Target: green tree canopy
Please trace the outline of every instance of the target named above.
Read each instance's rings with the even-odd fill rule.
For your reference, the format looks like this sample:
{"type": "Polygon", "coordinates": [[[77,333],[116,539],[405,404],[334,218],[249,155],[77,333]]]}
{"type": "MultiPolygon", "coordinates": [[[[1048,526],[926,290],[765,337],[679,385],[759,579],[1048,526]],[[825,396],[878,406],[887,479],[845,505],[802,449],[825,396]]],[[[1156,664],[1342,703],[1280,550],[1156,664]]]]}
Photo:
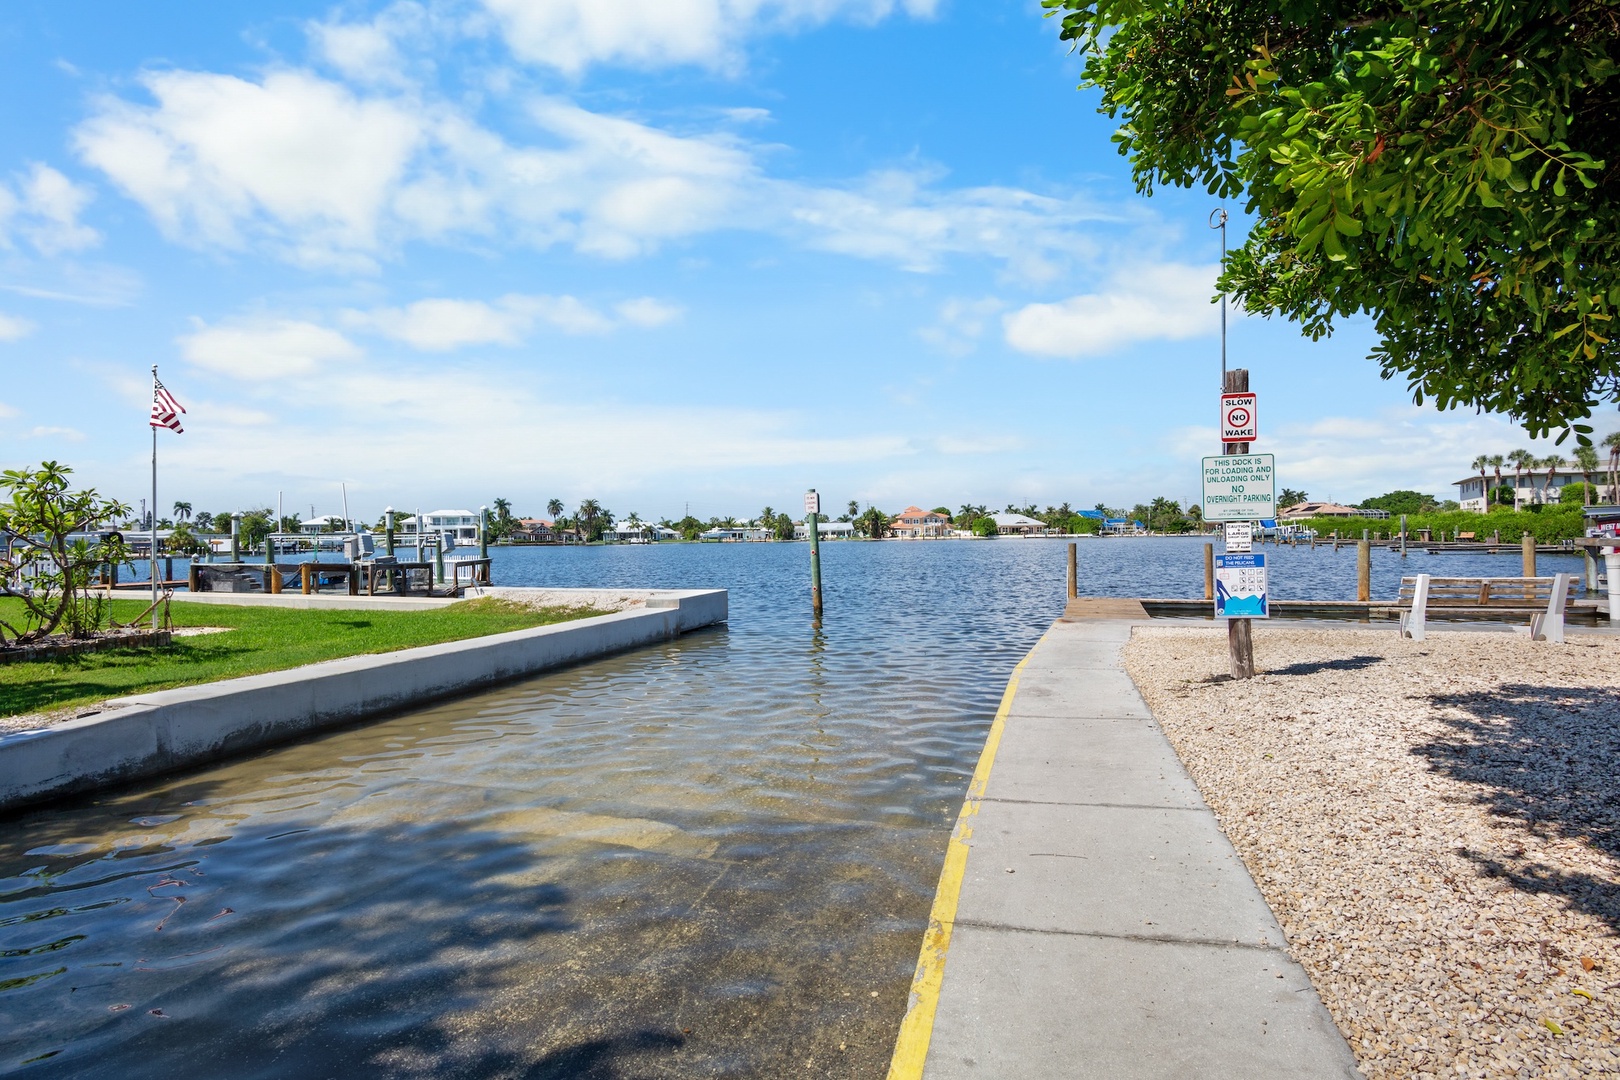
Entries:
{"type": "Polygon", "coordinates": [[[1476,406],[1512,415],[1534,436],[1559,428],[1588,436],[1584,420],[1601,401],[1620,402],[1620,356],[1609,328],[1620,299],[1620,227],[1616,57],[1620,50],[1620,0],[1327,0],[1041,0],[1053,14],[1062,13],[1063,36],[1086,52],[1085,85],[1102,89],[1102,110],[1124,122],[1114,137],[1144,193],[1158,184],[1201,186],[1223,199],[1245,194],[1255,222],[1243,246],[1229,254],[1221,284],[1253,312],[1287,316],[1317,339],[1348,315],[1369,313],[1382,340],[1373,353],[1386,378],[1403,375],[1418,402],[1476,406]]]}

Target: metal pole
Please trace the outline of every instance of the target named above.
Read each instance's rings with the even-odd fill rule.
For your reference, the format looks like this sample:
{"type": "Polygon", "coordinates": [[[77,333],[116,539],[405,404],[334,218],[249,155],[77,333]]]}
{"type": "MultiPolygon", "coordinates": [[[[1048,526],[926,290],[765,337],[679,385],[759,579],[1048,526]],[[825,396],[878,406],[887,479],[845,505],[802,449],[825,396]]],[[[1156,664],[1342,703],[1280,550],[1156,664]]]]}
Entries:
{"type": "MultiPolygon", "coordinates": [[[[810,549],[811,583],[811,595],[814,620],[820,620],[824,614],[819,549],[818,524],[818,513],[811,512],[806,515],[807,530],[810,549]]],[[[810,494],[814,494],[813,488],[810,494]]]]}
{"type": "MultiPolygon", "coordinates": [[[[1223,208],[1218,208],[1209,216],[1210,227],[1219,229],[1221,242],[1221,268],[1224,273],[1224,259],[1227,251],[1226,240],[1226,225],[1229,217],[1223,208]]],[[[1221,358],[1222,384],[1224,390],[1227,365],[1226,334],[1227,330],[1227,298],[1224,289],[1221,295],[1221,358]]]]}
{"type": "MultiPolygon", "coordinates": [[[[152,501],[150,538],[151,572],[152,626],[153,630],[158,630],[158,550],[156,505],[157,507],[157,426],[149,424],[152,436],[151,479],[151,497],[152,501]]],[[[157,365],[152,365],[152,399],[156,403],[157,381],[157,365]]]]}
{"type": "Polygon", "coordinates": [[[395,510],[390,506],[385,511],[385,554],[391,558],[395,553],[395,510]]]}

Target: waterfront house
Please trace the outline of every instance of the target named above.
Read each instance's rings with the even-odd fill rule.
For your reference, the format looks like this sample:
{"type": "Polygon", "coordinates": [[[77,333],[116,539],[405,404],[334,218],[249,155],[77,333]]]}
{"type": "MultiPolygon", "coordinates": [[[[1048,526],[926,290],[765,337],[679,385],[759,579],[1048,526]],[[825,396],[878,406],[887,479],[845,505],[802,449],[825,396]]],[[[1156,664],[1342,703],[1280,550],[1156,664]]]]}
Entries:
{"type": "Polygon", "coordinates": [[[611,529],[604,532],[604,538],[620,542],[641,543],[655,542],[679,539],[679,533],[672,529],[653,523],[643,523],[638,527],[632,527],[623,522],[619,522],[611,529]]]}
{"type": "MultiPolygon", "coordinates": [[[[465,510],[439,510],[422,515],[423,523],[420,530],[425,533],[437,533],[451,537],[456,544],[477,544],[480,520],[478,514],[465,510]]],[[[417,517],[409,516],[399,523],[398,531],[414,536],[418,530],[417,517]]]]}
{"type": "MultiPolygon", "coordinates": [[[[818,520],[817,525],[818,539],[851,539],[855,534],[854,524],[847,522],[818,520]]],[[[796,540],[808,540],[808,526],[802,521],[796,523],[794,535],[796,540]]]]}
{"type": "Polygon", "coordinates": [[[299,523],[299,531],[304,534],[316,534],[332,532],[345,532],[352,531],[349,525],[338,515],[320,515],[299,523]]]}
{"type": "Polygon", "coordinates": [[[555,531],[555,523],[550,520],[534,518],[519,518],[514,521],[510,537],[516,543],[546,543],[555,541],[560,538],[555,531]]]}
{"type": "Polygon", "coordinates": [[[1361,512],[1356,508],[1325,501],[1306,501],[1281,509],[1278,514],[1278,520],[1293,520],[1317,517],[1343,517],[1347,518],[1361,516],[1361,512]]]}
{"type": "Polygon", "coordinates": [[[924,510],[916,506],[909,506],[892,519],[889,528],[890,534],[897,538],[911,539],[936,538],[947,535],[950,529],[950,522],[946,516],[936,512],[924,510]]]}
{"type": "Polygon", "coordinates": [[[990,516],[995,523],[999,534],[1005,536],[1033,536],[1057,534],[1057,530],[1049,528],[1045,523],[1025,515],[1014,513],[995,513],[990,516]]]}
{"type": "Polygon", "coordinates": [[[1144,524],[1140,521],[1124,518],[1105,518],[1100,530],[1101,534],[1109,536],[1142,535],[1146,532],[1144,524]]]}
{"type": "MultiPolygon", "coordinates": [[[[1546,468],[1533,468],[1516,475],[1510,471],[1503,474],[1500,485],[1514,490],[1514,506],[1519,507],[1559,502],[1562,488],[1570,484],[1584,482],[1589,476],[1578,469],[1561,467],[1552,471],[1551,476],[1546,468]]],[[[1487,509],[1487,492],[1496,486],[1496,478],[1493,471],[1482,478],[1477,474],[1452,483],[1458,490],[1457,500],[1461,509],[1484,513],[1487,509]]],[[[1590,475],[1595,487],[1603,478],[1603,473],[1595,472],[1590,475]]]]}

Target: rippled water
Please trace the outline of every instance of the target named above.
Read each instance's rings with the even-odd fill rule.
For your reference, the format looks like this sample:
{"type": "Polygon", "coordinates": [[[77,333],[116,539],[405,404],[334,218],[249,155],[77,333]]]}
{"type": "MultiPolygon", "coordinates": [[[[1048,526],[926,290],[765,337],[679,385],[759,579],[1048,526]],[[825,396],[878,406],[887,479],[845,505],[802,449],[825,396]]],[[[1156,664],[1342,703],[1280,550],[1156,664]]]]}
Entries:
{"type": "MultiPolygon", "coordinates": [[[[83,1077],[430,1076],[434,1077],[881,1076],[891,1050],[947,835],[1010,668],[1061,610],[1065,558],[1061,541],[825,544],[827,619],[820,630],[809,625],[805,545],[774,544],[496,550],[498,582],[530,585],[721,586],[731,590],[731,626],[133,789],[0,822],[0,1072],[83,1077]]],[[[1082,590],[1097,595],[1195,596],[1203,589],[1198,540],[1084,542],[1082,590]]],[[[1277,596],[1351,596],[1354,553],[1278,551],[1274,587],[1277,596]]],[[[1517,573],[1517,559],[1411,557],[1408,572],[1517,573]]],[[[1375,592],[1392,594],[1400,558],[1375,553],[1375,592]]]]}

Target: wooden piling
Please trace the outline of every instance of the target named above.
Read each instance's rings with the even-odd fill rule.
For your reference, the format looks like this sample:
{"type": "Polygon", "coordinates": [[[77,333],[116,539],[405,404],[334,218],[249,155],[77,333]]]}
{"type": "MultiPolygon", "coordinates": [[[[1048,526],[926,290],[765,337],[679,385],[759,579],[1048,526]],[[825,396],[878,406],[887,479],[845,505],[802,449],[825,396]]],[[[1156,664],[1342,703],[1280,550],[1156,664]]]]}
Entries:
{"type": "Polygon", "coordinates": [[[1370,601],[1370,571],[1371,545],[1369,540],[1364,539],[1357,544],[1357,600],[1361,602],[1370,601]]]}
{"type": "Polygon", "coordinates": [[[1214,561],[1213,544],[1205,544],[1204,549],[1204,600],[1209,601],[1214,601],[1214,561]]]}
{"type": "Polygon", "coordinates": [[[1521,543],[1522,557],[1522,568],[1524,577],[1536,577],[1536,546],[1535,537],[1527,530],[1523,535],[1521,543]]]}
{"type": "Polygon", "coordinates": [[[1076,599],[1078,583],[1077,576],[1077,542],[1072,542],[1068,545],[1067,558],[1067,599],[1076,599]]]}

